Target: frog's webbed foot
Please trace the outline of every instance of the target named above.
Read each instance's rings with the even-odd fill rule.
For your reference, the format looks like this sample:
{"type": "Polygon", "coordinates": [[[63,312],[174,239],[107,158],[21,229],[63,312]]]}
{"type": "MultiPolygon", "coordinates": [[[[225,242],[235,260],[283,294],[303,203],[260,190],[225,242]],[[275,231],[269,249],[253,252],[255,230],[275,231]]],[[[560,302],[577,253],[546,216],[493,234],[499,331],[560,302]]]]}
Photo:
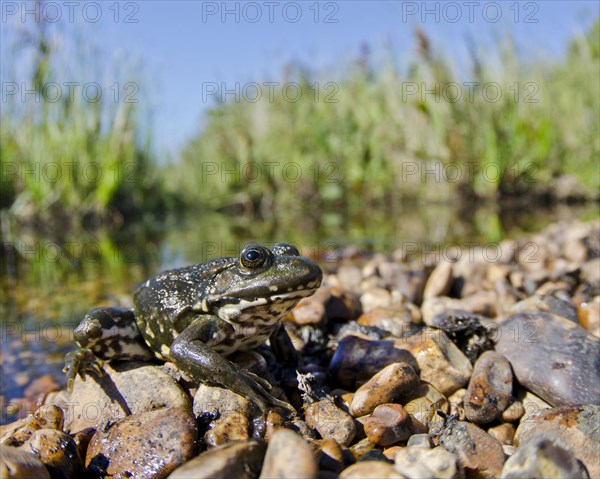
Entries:
{"type": "Polygon", "coordinates": [[[101,376],[105,373],[102,368],[103,364],[102,360],[95,356],[92,350],[87,348],[81,348],[69,353],[65,357],[65,366],[63,369],[67,376],[67,390],[71,393],[76,376],[79,375],[84,381],[86,374],[91,373],[101,376]]]}
{"type": "Polygon", "coordinates": [[[273,387],[264,379],[250,372],[243,370],[214,350],[212,345],[217,344],[215,338],[227,337],[232,333],[228,329],[230,325],[216,317],[207,315],[199,317],[183,331],[179,335],[172,344],[170,350],[171,360],[176,364],[178,368],[186,372],[196,380],[217,383],[249,399],[265,413],[273,407],[283,408],[295,413],[295,409],[289,404],[276,398],[269,392],[273,387]]]}

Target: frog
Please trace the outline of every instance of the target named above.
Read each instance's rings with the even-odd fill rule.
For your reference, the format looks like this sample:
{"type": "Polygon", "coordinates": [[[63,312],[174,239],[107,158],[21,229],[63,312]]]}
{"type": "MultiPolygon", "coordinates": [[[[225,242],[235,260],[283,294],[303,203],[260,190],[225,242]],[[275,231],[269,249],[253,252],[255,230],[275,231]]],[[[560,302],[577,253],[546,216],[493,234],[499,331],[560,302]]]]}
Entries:
{"type": "Polygon", "coordinates": [[[74,330],[74,338],[78,349],[66,355],[64,372],[67,376],[67,390],[72,391],[77,374],[84,380],[86,375],[103,374],[103,361],[149,361],[155,359],[172,362],[180,370],[199,383],[215,384],[246,397],[264,413],[276,406],[295,413],[295,409],[288,403],[271,395],[272,385],[266,380],[240,367],[229,358],[235,352],[253,349],[268,341],[275,358],[286,366],[294,366],[299,358],[281,321],[301,299],[311,296],[321,285],[323,272],[315,262],[299,253],[296,247],[287,243],[276,243],[270,248],[256,244],[245,247],[238,257],[222,257],[206,262],[162,272],[141,284],[133,294],[133,308],[104,307],[91,310],[74,330]]]}

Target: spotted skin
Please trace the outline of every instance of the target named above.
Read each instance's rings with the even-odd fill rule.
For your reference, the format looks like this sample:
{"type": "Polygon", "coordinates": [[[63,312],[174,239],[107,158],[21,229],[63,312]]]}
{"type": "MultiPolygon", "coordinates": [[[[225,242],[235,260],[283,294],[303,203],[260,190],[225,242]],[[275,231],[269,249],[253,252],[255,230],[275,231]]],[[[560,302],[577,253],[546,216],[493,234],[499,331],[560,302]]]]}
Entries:
{"type": "MultiPolygon", "coordinates": [[[[295,247],[285,243],[278,243],[270,250],[261,246],[251,246],[245,249],[238,258],[223,257],[206,263],[163,272],[145,282],[134,294],[134,311],[115,308],[92,310],[76,330],[76,340],[82,350],[92,351],[84,355],[83,363],[91,362],[90,353],[100,359],[130,359],[154,357],[171,361],[196,380],[220,384],[249,398],[264,411],[273,405],[293,409],[288,404],[274,398],[264,387],[225,358],[235,352],[255,348],[269,339],[273,350],[289,360],[291,343],[279,321],[304,297],[312,295],[321,284],[322,270],[310,259],[300,256],[295,247]]],[[[69,378],[83,371],[72,357],[71,364],[67,364],[69,378]]]]}

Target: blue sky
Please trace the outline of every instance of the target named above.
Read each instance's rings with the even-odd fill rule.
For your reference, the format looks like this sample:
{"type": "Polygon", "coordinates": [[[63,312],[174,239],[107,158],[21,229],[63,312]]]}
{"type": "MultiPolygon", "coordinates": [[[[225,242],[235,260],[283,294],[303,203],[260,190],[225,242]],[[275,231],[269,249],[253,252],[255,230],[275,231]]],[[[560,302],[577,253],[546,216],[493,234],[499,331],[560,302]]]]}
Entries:
{"type": "MultiPolygon", "coordinates": [[[[408,58],[414,51],[413,31],[418,26],[429,35],[434,45],[460,60],[466,57],[466,39],[474,39],[483,50],[499,35],[508,31],[513,33],[519,47],[529,55],[560,57],[569,38],[591,24],[600,12],[598,1],[459,1],[453,2],[391,1],[301,1],[213,2],[156,0],[156,1],[79,3],[69,8],[69,2],[49,2],[45,14],[52,19],[59,14],[68,29],[76,23],[84,34],[93,38],[107,56],[124,57],[143,65],[149,80],[135,95],[152,105],[155,138],[159,150],[173,152],[198,130],[203,113],[212,103],[201,95],[210,85],[223,83],[230,89],[235,83],[279,81],[282,66],[292,61],[299,61],[323,72],[334,71],[341,61],[357,57],[363,44],[368,44],[374,54],[390,43],[402,58],[408,58]]],[[[23,16],[23,2],[2,1],[3,53],[10,29],[36,20],[33,14],[23,16]]],[[[4,71],[3,81],[11,75],[4,71]]]]}

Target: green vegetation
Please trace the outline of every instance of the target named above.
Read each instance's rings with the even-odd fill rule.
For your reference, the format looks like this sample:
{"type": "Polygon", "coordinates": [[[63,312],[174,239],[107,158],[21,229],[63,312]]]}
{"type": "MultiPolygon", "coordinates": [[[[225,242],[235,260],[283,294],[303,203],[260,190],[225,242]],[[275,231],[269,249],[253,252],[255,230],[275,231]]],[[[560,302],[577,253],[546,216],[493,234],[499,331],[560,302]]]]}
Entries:
{"type": "Polygon", "coordinates": [[[277,89],[271,102],[265,93],[258,102],[243,101],[218,104],[209,113],[207,124],[182,155],[184,198],[216,206],[237,199],[255,206],[275,204],[286,210],[314,211],[315,207],[331,200],[353,212],[361,211],[365,204],[385,201],[389,204],[408,200],[443,201],[467,194],[495,200],[524,195],[529,202],[533,197],[552,195],[553,179],[566,174],[574,175],[592,196],[598,193],[599,123],[600,99],[598,22],[587,37],[575,40],[565,61],[561,64],[540,61],[524,63],[510,40],[499,46],[496,56],[472,54],[472,71],[461,75],[450,61],[434,51],[423,33],[417,32],[419,55],[405,68],[395,68],[393,51],[383,65],[373,67],[368,55],[345,67],[332,83],[298,66],[282,85],[296,82],[304,95],[297,101],[290,101],[290,94],[277,89]],[[298,181],[296,171],[303,173],[298,181]]]}
{"type": "Polygon", "coordinates": [[[600,78],[600,22],[596,22],[586,37],[574,39],[563,62],[543,60],[523,62],[511,41],[502,42],[493,52],[472,52],[469,72],[460,69],[433,47],[423,32],[417,32],[418,54],[398,67],[399,52],[387,52],[387,59],[375,61],[367,54],[340,67],[333,77],[297,65],[287,69],[271,98],[266,88],[258,101],[217,102],[207,114],[202,130],[184,149],[178,162],[160,166],[152,149],[152,134],[140,104],[123,101],[130,90],[119,84],[120,101],[114,101],[104,83],[104,95],[96,102],[63,94],[60,101],[53,101],[49,83],[115,77],[117,69],[103,64],[98,52],[80,38],[59,47],[44,23],[36,25],[21,48],[32,53],[31,83],[42,101],[15,101],[3,108],[0,141],[0,206],[5,208],[2,224],[33,225],[44,233],[50,230],[75,233],[90,225],[115,224],[159,212],[211,209],[242,205],[246,212],[286,211],[286,218],[297,218],[294,213],[306,213],[327,220],[327,210],[343,211],[355,216],[368,204],[389,205],[454,201],[473,196],[503,203],[518,197],[528,200],[552,197],[556,179],[571,174],[580,182],[570,191],[588,198],[598,196],[600,78]],[[295,82],[296,88],[281,88],[295,82]]]}

